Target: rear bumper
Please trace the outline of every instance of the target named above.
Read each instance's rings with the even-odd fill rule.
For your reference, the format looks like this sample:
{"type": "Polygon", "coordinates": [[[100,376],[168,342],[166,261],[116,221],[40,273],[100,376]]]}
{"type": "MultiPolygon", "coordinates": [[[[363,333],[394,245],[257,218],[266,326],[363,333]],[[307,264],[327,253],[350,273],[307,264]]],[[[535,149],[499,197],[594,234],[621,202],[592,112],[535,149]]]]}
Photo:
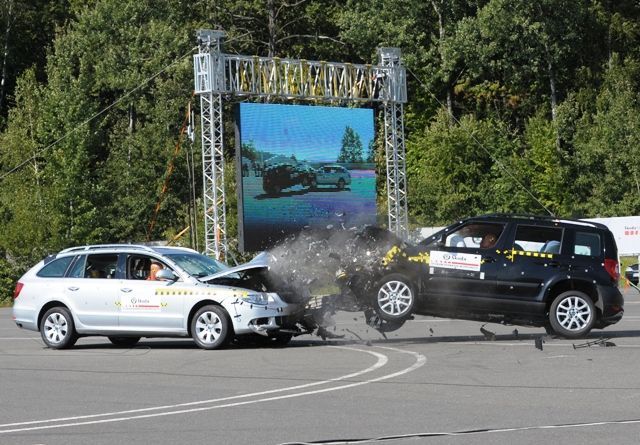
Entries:
{"type": "Polygon", "coordinates": [[[610,286],[597,286],[598,300],[596,305],[600,310],[602,315],[600,321],[603,326],[610,325],[618,322],[622,317],[624,313],[624,299],[618,288],[610,286]]]}
{"type": "Polygon", "coordinates": [[[37,314],[34,308],[30,308],[18,307],[14,306],[13,311],[13,318],[15,322],[18,327],[34,331],[38,331],[37,320],[37,314]]]}

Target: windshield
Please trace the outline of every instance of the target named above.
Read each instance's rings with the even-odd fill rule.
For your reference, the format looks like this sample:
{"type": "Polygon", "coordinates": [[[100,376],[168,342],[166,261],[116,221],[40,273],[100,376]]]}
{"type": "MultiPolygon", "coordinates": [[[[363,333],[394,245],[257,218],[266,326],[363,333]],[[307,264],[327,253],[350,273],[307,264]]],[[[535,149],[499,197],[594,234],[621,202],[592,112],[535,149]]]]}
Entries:
{"type": "Polygon", "coordinates": [[[176,263],[181,268],[191,275],[198,278],[214,274],[229,267],[218,261],[203,255],[195,253],[181,253],[183,252],[167,254],[166,256],[176,263]]]}

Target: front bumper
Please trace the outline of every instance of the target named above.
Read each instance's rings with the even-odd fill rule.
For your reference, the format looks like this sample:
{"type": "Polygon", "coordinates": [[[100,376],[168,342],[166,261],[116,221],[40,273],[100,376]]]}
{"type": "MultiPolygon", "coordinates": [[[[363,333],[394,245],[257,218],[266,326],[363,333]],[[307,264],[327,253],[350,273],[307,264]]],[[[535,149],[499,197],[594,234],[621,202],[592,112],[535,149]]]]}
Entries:
{"type": "Polygon", "coordinates": [[[265,305],[257,305],[238,299],[232,302],[229,314],[232,320],[235,334],[239,335],[255,333],[267,336],[272,333],[276,333],[284,329],[290,329],[296,325],[297,320],[302,318],[304,309],[301,305],[285,303],[278,295],[271,293],[272,301],[265,305]]]}

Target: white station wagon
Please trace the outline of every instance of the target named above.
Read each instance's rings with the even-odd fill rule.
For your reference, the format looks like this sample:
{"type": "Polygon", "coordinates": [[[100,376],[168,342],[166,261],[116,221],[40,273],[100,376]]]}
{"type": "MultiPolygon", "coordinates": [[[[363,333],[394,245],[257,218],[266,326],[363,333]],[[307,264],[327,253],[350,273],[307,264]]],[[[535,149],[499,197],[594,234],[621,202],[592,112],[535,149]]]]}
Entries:
{"type": "Polygon", "coordinates": [[[259,334],[281,344],[288,342],[295,333],[295,321],[301,309],[299,305],[286,303],[277,293],[271,292],[264,277],[268,265],[263,254],[248,263],[232,268],[190,249],[175,247],[155,247],[132,245],[94,245],[66,249],[39,262],[18,281],[14,294],[13,318],[18,327],[40,332],[44,342],[49,348],[61,349],[73,346],[79,336],[106,335],[112,343],[119,346],[133,346],[143,337],[190,337],[203,349],[215,349],[223,346],[236,336],[247,334],[259,334]]]}

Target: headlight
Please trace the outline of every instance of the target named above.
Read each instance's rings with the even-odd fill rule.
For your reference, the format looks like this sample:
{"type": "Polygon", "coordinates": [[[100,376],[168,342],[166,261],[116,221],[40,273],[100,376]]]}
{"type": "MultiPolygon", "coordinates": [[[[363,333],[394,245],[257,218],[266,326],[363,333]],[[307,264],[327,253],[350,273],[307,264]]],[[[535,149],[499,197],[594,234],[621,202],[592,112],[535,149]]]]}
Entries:
{"type": "Polygon", "coordinates": [[[249,293],[245,296],[243,296],[243,300],[249,303],[259,305],[265,305],[274,302],[274,298],[264,293],[249,293]]]}

